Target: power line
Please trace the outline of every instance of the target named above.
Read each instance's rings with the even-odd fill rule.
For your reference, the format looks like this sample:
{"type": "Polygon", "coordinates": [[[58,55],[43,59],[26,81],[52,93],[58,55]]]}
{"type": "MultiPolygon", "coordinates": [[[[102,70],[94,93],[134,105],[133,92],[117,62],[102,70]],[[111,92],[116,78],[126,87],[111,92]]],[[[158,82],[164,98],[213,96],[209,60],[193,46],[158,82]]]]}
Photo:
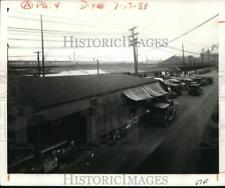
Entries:
{"type": "MultiPolygon", "coordinates": [[[[177,40],[190,33],[196,29],[202,26],[218,16],[220,14],[217,14],[211,17],[205,21],[196,26],[182,34],[169,41],[168,40],[168,44],[175,41],[176,40],[177,40]]],[[[149,50],[152,51],[162,47],[166,47],[164,46],[159,46],[157,47],[153,48],[155,49],[149,50]]],[[[186,52],[188,53],[197,54],[199,53],[188,51],[186,52]]],[[[170,48],[172,47],[170,46],[169,48],[173,49],[171,48],[175,49],[175,47],[170,48]]],[[[180,48],[179,50],[181,50],[180,48]]]]}
{"type": "MultiPolygon", "coordinates": [[[[62,20],[64,23],[66,19],[67,20],[74,20],[69,22],[73,22],[75,21],[84,23],[85,22],[93,24],[93,23],[98,24],[102,24],[107,25],[105,24],[112,25],[112,24],[108,23],[98,22],[95,20],[83,20],[72,17],[67,17],[53,16],[42,14],[44,18],[45,17],[53,19],[62,20]]],[[[26,11],[26,13],[19,11],[10,11],[12,12],[20,14],[23,14],[27,16],[28,15],[26,14],[35,16],[39,17],[41,15],[34,13],[29,13],[31,12],[27,13],[26,11]]],[[[122,27],[120,28],[124,27],[122,28],[127,29],[127,27],[131,27],[131,25],[125,24],[120,24],[116,23],[118,24],[113,23],[113,25],[113,26],[118,27],[122,27]]]]}
{"type": "MultiPolygon", "coordinates": [[[[8,40],[17,41],[26,41],[30,42],[31,41],[39,42],[42,40],[38,39],[26,39],[12,38],[8,38],[8,40]]],[[[182,51],[182,49],[171,46],[165,46],[162,48],[167,48],[172,50],[181,51],[182,51]]],[[[184,50],[184,52],[197,55],[201,55],[201,53],[199,53],[187,50],[184,50]]],[[[59,42],[61,43],[65,41],[61,40],[47,40],[47,39],[44,41],[49,42],[59,42]]],[[[17,46],[16,46],[12,46],[9,48],[21,48],[17,46]]],[[[46,47],[49,48],[62,48],[60,47],[46,47]]],[[[23,48],[29,48],[32,46],[26,46],[23,48]]],[[[85,47],[81,47],[79,48],[84,48],[85,47]]],[[[76,47],[78,48],[80,47],[76,47]]],[[[22,46],[21,47],[22,49],[22,46]]]]}
{"type": "MultiPolygon", "coordinates": [[[[216,15],[210,18],[198,25],[184,33],[169,41],[168,44],[175,41],[184,36],[190,33],[196,29],[200,27],[213,19],[219,15],[219,14],[216,15]]],[[[37,33],[38,35],[40,31],[39,29],[23,28],[13,27],[9,27],[9,30],[14,30],[14,32],[28,32],[33,34],[37,33]]],[[[83,32],[78,32],[68,31],[50,30],[44,30],[46,33],[47,34],[61,33],[65,32],[69,32],[83,35],[85,33],[83,32]]],[[[160,47],[156,47],[152,50],[159,48],[164,47],[162,48],[167,48],[173,50],[182,51],[181,49],[171,46],[158,46],[160,47]]],[[[201,54],[196,52],[185,50],[186,53],[197,54],[195,55],[199,55],[201,54]]],[[[61,49],[65,47],[47,47],[45,48],[54,49],[61,49]]],[[[31,48],[29,47],[13,46],[15,47],[9,47],[12,48],[31,48]]],[[[10,38],[13,40],[30,40],[28,39],[22,39],[10,38]]],[[[58,41],[63,42],[59,40],[48,40],[54,42],[58,41]]],[[[86,32],[86,34],[93,34],[93,32],[86,32]]],[[[34,48],[38,48],[36,47],[31,47],[34,48]]],[[[113,33],[109,33],[107,34],[111,34],[113,33]]],[[[40,40],[35,40],[38,41],[40,40]]],[[[100,34],[99,32],[98,34],[100,34]]],[[[149,35],[148,33],[147,35],[149,35]]]]}
{"type": "MultiPolygon", "coordinates": [[[[168,45],[169,46],[165,46],[155,47],[156,48],[161,48],[159,47],[163,48],[167,48],[172,50],[181,51],[182,53],[182,49],[168,45]]],[[[200,53],[194,52],[189,50],[185,50],[184,52],[197,55],[200,55],[200,53]]],[[[142,35],[145,37],[146,37],[146,34],[142,35]]],[[[141,54],[138,55],[140,55],[144,53],[143,51],[141,54]]]]}
{"type": "MultiPolygon", "coordinates": [[[[78,20],[78,22],[70,21],[69,22],[64,20],[63,21],[55,20],[51,20],[47,18],[48,19],[43,19],[43,22],[58,24],[64,25],[75,26],[79,26],[77,25],[84,27],[92,27],[96,28],[96,27],[100,28],[99,27],[103,28],[104,27],[108,29],[109,27],[122,30],[124,30],[128,27],[123,26],[119,26],[106,23],[91,22],[87,22],[86,25],[82,20],[80,24],[78,20]]],[[[39,20],[35,18],[30,18],[18,16],[7,16],[10,18],[23,20],[34,21],[38,22],[39,20]]]]}
{"type": "MultiPolygon", "coordinates": [[[[182,49],[171,46],[166,46],[163,48],[169,48],[173,50],[181,51],[182,53],[182,49]]],[[[197,55],[200,55],[202,53],[199,53],[187,50],[184,50],[184,52],[197,55]]]]}
{"type": "Polygon", "coordinates": [[[36,55],[11,55],[8,57],[36,57],[36,55]]]}
{"type": "MultiPolygon", "coordinates": [[[[46,32],[44,33],[47,34],[66,34],[83,35],[87,35],[85,34],[92,35],[124,35],[128,33],[123,32],[125,33],[119,32],[86,32],[76,31],[78,32],[74,31],[62,30],[58,30],[50,29],[52,30],[46,29],[42,31],[46,32]]],[[[11,32],[29,33],[30,35],[30,33],[35,34],[37,33],[38,34],[40,33],[40,29],[32,28],[16,27],[8,27],[8,30],[11,32]]]]}
{"type": "MultiPolygon", "coordinates": [[[[110,35],[111,39],[113,37],[122,37],[125,35],[118,34],[114,33],[116,34],[110,33],[81,33],[73,32],[75,33],[71,32],[65,32],[61,31],[63,32],[48,33],[48,32],[45,33],[46,37],[51,37],[51,38],[66,36],[75,36],[82,37],[82,36],[86,38],[89,37],[98,37],[98,39],[101,35],[103,39],[103,35],[105,37],[109,37],[110,35]]],[[[31,32],[31,33],[27,31],[17,31],[19,32],[15,31],[11,31],[7,33],[12,36],[26,36],[30,35],[28,36],[38,37],[40,36],[40,32],[31,32]]]]}
{"type": "MultiPolygon", "coordinates": [[[[34,41],[39,42],[42,40],[40,39],[26,39],[22,38],[24,39],[18,38],[8,38],[8,40],[15,41],[24,41],[33,42],[34,41]]],[[[45,39],[46,42],[62,42],[62,43],[65,41],[61,40],[47,40],[45,39]]]]}
{"type": "Polygon", "coordinates": [[[217,14],[213,16],[208,19],[200,24],[196,26],[182,34],[169,41],[169,43],[174,42],[176,40],[177,40],[182,37],[188,34],[196,29],[197,29],[210,21],[220,15],[218,14],[217,14]]]}

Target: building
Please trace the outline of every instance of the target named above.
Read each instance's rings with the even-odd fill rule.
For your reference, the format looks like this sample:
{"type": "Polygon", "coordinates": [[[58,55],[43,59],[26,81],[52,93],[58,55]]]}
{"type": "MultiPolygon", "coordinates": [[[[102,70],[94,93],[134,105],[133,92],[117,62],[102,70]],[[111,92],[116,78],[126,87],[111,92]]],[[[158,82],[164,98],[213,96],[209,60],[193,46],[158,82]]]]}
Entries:
{"type": "MultiPolygon", "coordinates": [[[[214,63],[218,62],[218,54],[214,54],[215,53],[211,54],[203,54],[199,57],[190,56],[186,56],[184,57],[184,61],[186,66],[193,66],[195,61],[196,65],[204,65],[206,66],[216,64],[214,63]]],[[[173,56],[160,63],[158,63],[165,66],[166,65],[170,67],[176,66],[177,67],[182,67],[183,65],[183,57],[181,56],[173,56]]]]}
{"type": "Polygon", "coordinates": [[[59,77],[27,77],[9,78],[8,85],[8,120],[9,130],[8,134],[9,158],[9,166],[14,166],[21,160],[34,157],[39,158],[44,153],[49,151],[60,143],[67,143],[73,140],[80,146],[100,142],[107,135],[119,129],[126,127],[131,127],[134,119],[142,116],[145,112],[145,108],[146,104],[155,98],[166,97],[167,93],[163,88],[160,81],[121,74],[101,74],[99,75],[71,76],[59,77]]]}

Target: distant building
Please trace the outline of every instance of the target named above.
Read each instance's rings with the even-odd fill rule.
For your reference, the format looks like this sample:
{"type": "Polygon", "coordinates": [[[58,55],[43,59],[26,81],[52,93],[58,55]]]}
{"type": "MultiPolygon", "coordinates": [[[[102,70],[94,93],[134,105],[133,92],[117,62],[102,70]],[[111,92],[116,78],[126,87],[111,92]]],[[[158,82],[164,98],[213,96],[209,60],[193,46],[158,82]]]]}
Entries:
{"type": "Polygon", "coordinates": [[[171,68],[178,68],[183,71],[185,70],[187,71],[191,71],[195,69],[200,69],[213,66],[218,67],[218,54],[216,53],[208,53],[210,54],[203,53],[205,54],[201,54],[199,57],[192,56],[192,55],[184,57],[184,61],[182,56],[173,56],[157,64],[159,65],[159,66],[171,68]]]}
{"type": "MultiPolygon", "coordinates": [[[[218,54],[208,54],[204,53],[204,54],[198,57],[190,56],[185,56],[184,58],[184,62],[188,65],[192,64],[194,61],[195,59],[195,62],[201,64],[203,61],[203,64],[212,64],[216,62],[218,62],[218,54]],[[202,57],[203,55],[203,59],[202,57]]],[[[181,56],[173,56],[169,58],[159,63],[159,64],[163,65],[172,66],[183,66],[183,57],[181,56]]]]}

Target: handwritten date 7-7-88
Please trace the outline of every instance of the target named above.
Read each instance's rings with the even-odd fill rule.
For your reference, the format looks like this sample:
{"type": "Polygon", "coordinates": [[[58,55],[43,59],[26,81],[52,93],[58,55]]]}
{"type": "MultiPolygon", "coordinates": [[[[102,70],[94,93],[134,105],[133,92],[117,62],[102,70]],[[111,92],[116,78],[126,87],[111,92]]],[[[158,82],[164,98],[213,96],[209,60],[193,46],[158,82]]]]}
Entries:
{"type": "Polygon", "coordinates": [[[97,1],[87,0],[80,0],[80,8],[81,10],[86,9],[103,9],[107,7],[113,8],[115,10],[132,10],[130,9],[144,10],[148,8],[148,3],[142,0],[133,1],[129,0],[125,1],[115,0],[113,2],[113,0],[110,2],[112,3],[101,0],[97,1]]]}

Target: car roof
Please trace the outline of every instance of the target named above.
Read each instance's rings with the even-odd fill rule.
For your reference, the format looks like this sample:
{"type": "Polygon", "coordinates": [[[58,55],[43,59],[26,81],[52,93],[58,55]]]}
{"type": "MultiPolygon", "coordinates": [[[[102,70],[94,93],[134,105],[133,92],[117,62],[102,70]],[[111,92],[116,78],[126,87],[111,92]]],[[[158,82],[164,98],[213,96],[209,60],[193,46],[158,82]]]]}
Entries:
{"type": "Polygon", "coordinates": [[[185,78],[182,80],[187,81],[193,81],[193,79],[191,78],[185,78]]]}
{"type": "Polygon", "coordinates": [[[174,78],[170,78],[169,81],[180,82],[179,80],[174,78]]]}
{"type": "Polygon", "coordinates": [[[166,85],[171,86],[181,86],[179,84],[167,82],[169,83],[166,85]]]}
{"type": "Polygon", "coordinates": [[[169,105],[169,103],[165,103],[159,102],[161,103],[157,103],[153,104],[153,107],[160,108],[160,109],[164,109],[168,107],[169,105]]]}

